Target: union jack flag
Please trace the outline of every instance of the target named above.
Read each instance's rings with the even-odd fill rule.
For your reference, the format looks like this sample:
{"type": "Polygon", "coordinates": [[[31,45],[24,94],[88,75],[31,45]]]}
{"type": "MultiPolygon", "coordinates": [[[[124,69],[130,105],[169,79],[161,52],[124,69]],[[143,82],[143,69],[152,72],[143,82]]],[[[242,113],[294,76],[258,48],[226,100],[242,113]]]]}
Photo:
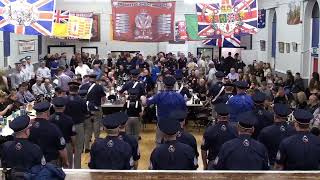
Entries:
{"type": "Polygon", "coordinates": [[[52,34],[53,26],[54,14],[55,4],[55,0],[0,0],[0,31],[6,31],[13,32],[17,34],[38,35],[42,35],[49,36],[52,34]]]}
{"type": "Polygon", "coordinates": [[[236,47],[240,47],[241,43],[240,38],[240,36],[232,36],[234,37],[226,38],[222,37],[217,39],[207,39],[202,41],[203,44],[205,45],[221,47],[227,47],[231,48],[236,47]]]}
{"type": "Polygon", "coordinates": [[[69,13],[71,13],[67,10],[57,10],[55,11],[54,22],[57,23],[68,23],[69,19],[69,13]]]}
{"type": "Polygon", "coordinates": [[[254,34],[257,32],[258,14],[257,0],[221,0],[217,3],[208,4],[202,3],[197,3],[196,5],[198,20],[198,35],[203,38],[210,38],[217,39],[223,36],[225,38],[229,38],[235,35],[243,35],[254,34]]]}

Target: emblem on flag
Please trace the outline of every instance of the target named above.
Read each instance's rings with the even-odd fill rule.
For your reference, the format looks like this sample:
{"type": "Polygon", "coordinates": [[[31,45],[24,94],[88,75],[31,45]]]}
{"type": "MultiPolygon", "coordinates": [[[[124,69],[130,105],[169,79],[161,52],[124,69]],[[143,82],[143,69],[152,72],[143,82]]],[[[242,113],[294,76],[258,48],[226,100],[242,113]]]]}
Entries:
{"type": "Polygon", "coordinates": [[[241,43],[240,38],[240,36],[233,36],[228,38],[221,37],[223,38],[213,39],[207,39],[202,41],[203,44],[205,45],[221,47],[231,47],[229,48],[236,47],[240,47],[241,43]]]}
{"type": "Polygon", "coordinates": [[[196,5],[198,20],[198,35],[203,38],[213,38],[215,39],[222,38],[222,40],[225,38],[230,38],[234,35],[240,35],[255,34],[257,31],[258,16],[257,1],[255,0],[222,0],[217,3],[208,4],[202,3],[197,3],[196,5]]]}
{"type": "Polygon", "coordinates": [[[55,11],[54,22],[57,23],[68,23],[69,19],[69,11],[67,10],[57,10],[55,11]]]}
{"type": "Polygon", "coordinates": [[[43,35],[48,36],[52,34],[54,13],[55,4],[55,0],[12,0],[14,1],[6,0],[0,0],[0,30],[5,31],[13,32],[18,34],[37,35],[43,35]]]}

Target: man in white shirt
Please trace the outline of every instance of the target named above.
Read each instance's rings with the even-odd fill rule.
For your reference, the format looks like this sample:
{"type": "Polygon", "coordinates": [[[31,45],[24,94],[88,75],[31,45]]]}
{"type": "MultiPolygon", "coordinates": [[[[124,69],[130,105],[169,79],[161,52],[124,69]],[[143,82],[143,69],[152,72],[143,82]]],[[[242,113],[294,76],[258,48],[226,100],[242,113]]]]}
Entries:
{"type": "Polygon", "coordinates": [[[75,75],[80,74],[83,79],[83,76],[88,75],[90,73],[90,69],[87,64],[83,64],[83,62],[81,61],[79,61],[78,65],[75,69],[75,74],[77,74],[75,75]]]}
{"type": "Polygon", "coordinates": [[[37,77],[43,78],[47,78],[51,79],[51,74],[50,69],[45,66],[45,61],[41,61],[40,63],[40,67],[38,68],[36,73],[37,77]]]}
{"type": "Polygon", "coordinates": [[[215,74],[217,71],[213,62],[211,63],[209,63],[209,71],[207,76],[208,84],[215,83],[216,77],[215,79],[215,74]]]}
{"type": "Polygon", "coordinates": [[[26,71],[28,71],[28,77],[29,75],[28,79],[32,79],[35,78],[34,66],[32,65],[31,60],[31,56],[26,56],[25,58],[26,62],[25,69],[26,67],[26,71]]]}
{"type": "Polygon", "coordinates": [[[21,70],[23,74],[23,82],[29,82],[31,80],[31,76],[30,73],[26,67],[26,65],[27,63],[25,58],[21,58],[23,59],[20,59],[21,66],[21,70]]]}
{"type": "Polygon", "coordinates": [[[47,93],[47,91],[43,83],[42,84],[43,78],[39,77],[38,76],[36,82],[32,87],[32,91],[35,96],[44,95],[48,94],[47,93]]]}

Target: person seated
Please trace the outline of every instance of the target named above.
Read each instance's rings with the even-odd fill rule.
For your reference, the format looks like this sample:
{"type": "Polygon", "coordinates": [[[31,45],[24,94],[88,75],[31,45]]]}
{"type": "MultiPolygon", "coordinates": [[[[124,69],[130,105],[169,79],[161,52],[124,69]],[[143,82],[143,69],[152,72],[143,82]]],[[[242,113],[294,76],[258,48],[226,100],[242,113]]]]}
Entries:
{"type": "Polygon", "coordinates": [[[52,84],[51,83],[50,79],[48,78],[47,77],[44,81],[44,83],[43,83],[46,90],[48,96],[52,96],[54,92],[54,89],[52,84]]]}
{"type": "Polygon", "coordinates": [[[41,82],[43,82],[43,78],[42,77],[38,77],[36,80],[36,82],[32,87],[32,91],[35,96],[43,95],[43,96],[47,94],[47,91],[43,83],[41,82]]]}
{"type": "Polygon", "coordinates": [[[4,116],[9,116],[14,112],[20,109],[21,105],[22,107],[23,105],[24,104],[18,101],[17,92],[16,90],[11,90],[10,95],[9,93],[9,97],[5,103],[4,101],[4,105],[5,107],[8,106],[13,106],[9,109],[8,109],[4,116]]]}
{"type": "Polygon", "coordinates": [[[23,104],[25,105],[29,103],[30,103],[35,100],[35,98],[33,94],[28,90],[28,84],[26,82],[22,83],[19,87],[18,94],[17,92],[18,101],[23,104]]]}
{"type": "Polygon", "coordinates": [[[230,72],[227,76],[232,82],[239,81],[239,75],[236,71],[235,68],[231,68],[230,71],[230,72]]]}
{"type": "Polygon", "coordinates": [[[6,105],[7,94],[4,91],[0,90],[0,116],[5,116],[7,112],[11,110],[13,106],[14,105],[10,104],[6,105]]]}
{"type": "Polygon", "coordinates": [[[313,94],[309,97],[308,106],[308,110],[312,113],[314,113],[316,109],[320,108],[319,107],[319,101],[318,96],[317,96],[313,94]]]}
{"type": "Polygon", "coordinates": [[[197,93],[200,100],[201,101],[205,101],[206,99],[207,90],[206,81],[204,79],[200,79],[199,83],[196,87],[194,92],[197,93]]]}

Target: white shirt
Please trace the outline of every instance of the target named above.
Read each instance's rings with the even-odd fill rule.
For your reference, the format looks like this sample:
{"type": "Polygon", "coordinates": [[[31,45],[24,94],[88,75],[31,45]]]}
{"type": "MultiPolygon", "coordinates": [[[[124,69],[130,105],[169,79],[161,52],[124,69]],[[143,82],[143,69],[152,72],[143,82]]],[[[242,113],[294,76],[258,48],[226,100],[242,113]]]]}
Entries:
{"type": "Polygon", "coordinates": [[[48,94],[47,93],[47,91],[43,83],[39,86],[38,85],[36,82],[32,87],[32,91],[35,96],[42,95],[48,94]]]}
{"type": "Polygon", "coordinates": [[[78,66],[75,68],[75,72],[76,76],[78,74],[82,75],[80,76],[82,77],[89,74],[90,70],[91,69],[87,66],[89,65],[84,64],[82,66],[78,66]]]}
{"type": "Polygon", "coordinates": [[[209,82],[211,82],[215,81],[215,74],[217,71],[215,68],[211,68],[209,71],[207,78],[209,82]]]}
{"type": "Polygon", "coordinates": [[[25,69],[29,72],[28,76],[29,75],[28,79],[29,78],[31,79],[34,78],[35,75],[34,70],[34,66],[32,64],[28,64],[27,62],[26,67],[25,69]]]}
{"type": "Polygon", "coordinates": [[[239,74],[237,73],[231,74],[233,73],[229,73],[227,76],[231,81],[235,81],[233,80],[239,81],[239,74]]]}
{"type": "Polygon", "coordinates": [[[45,67],[44,68],[40,67],[38,68],[36,73],[37,77],[46,78],[51,78],[51,73],[49,68],[45,67]]]}

